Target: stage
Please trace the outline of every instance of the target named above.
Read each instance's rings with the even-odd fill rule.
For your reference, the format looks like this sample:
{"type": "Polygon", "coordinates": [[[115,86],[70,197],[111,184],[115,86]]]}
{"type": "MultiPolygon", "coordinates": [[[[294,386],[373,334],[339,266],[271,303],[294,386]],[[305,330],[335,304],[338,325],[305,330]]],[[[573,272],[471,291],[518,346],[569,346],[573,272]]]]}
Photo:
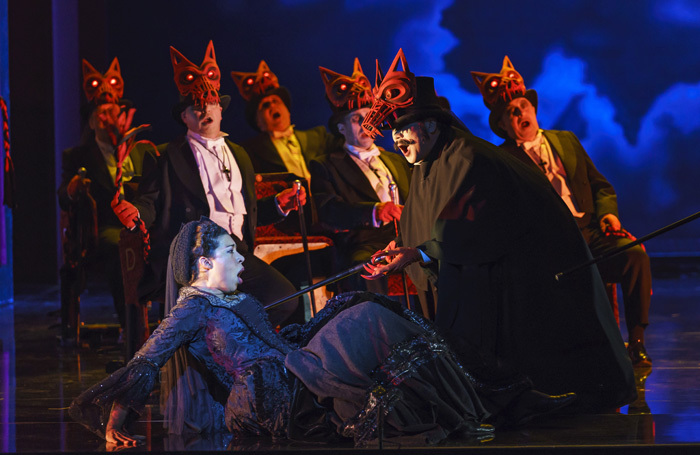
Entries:
{"type": "MultiPolygon", "coordinates": [[[[647,331],[646,346],[653,360],[653,369],[636,371],[639,400],[614,412],[597,415],[568,415],[540,419],[523,428],[497,431],[492,440],[451,440],[437,447],[425,447],[412,440],[384,441],[384,453],[398,450],[414,453],[459,453],[475,450],[514,453],[687,453],[691,450],[700,451],[700,304],[700,258],[656,258],[651,260],[654,279],[650,326],[647,331]]],[[[110,298],[105,286],[92,281],[82,299],[81,316],[88,326],[107,323],[106,327],[83,330],[84,346],[61,346],[58,340],[58,287],[39,287],[17,286],[14,304],[0,308],[0,346],[2,352],[0,374],[0,451],[24,453],[35,452],[54,453],[106,451],[105,442],[68,418],[67,407],[76,395],[106,375],[105,368],[109,361],[123,361],[110,298]]],[[[226,450],[266,453],[282,451],[333,453],[340,451],[374,452],[380,450],[377,445],[364,450],[354,449],[351,444],[328,446],[265,440],[233,440],[229,434],[207,439],[175,437],[164,432],[156,395],[152,394],[146,413],[137,425],[135,433],[147,436],[146,444],[129,452],[204,452],[226,450]]],[[[151,308],[151,316],[157,318],[157,308],[151,308]]]]}

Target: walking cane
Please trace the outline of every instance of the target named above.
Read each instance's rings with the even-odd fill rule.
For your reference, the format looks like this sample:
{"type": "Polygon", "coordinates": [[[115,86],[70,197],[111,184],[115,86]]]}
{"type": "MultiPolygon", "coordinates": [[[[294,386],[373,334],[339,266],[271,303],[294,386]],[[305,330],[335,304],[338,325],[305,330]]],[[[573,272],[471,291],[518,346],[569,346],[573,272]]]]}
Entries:
{"type": "Polygon", "coordinates": [[[619,254],[626,250],[653,238],[683,225],[700,217],[700,212],[693,213],[694,214],[670,224],[614,250],[609,251],[584,263],[580,264],[565,271],[557,273],[554,278],[559,282],[563,277],[588,266],[596,264],[601,261],[610,258],[619,254]]]}
{"type": "MultiPolygon", "coordinates": [[[[403,287],[406,303],[407,308],[411,309],[410,296],[407,281],[407,274],[405,270],[403,270],[401,275],[403,287]]],[[[389,185],[390,194],[393,204],[398,205],[399,203],[398,187],[393,180],[389,185]]],[[[395,234],[398,238],[399,234],[399,228],[398,223],[396,219],[393,220],[395,230],[395,234]]]]}
{"type": "MultiPolygon", "coordinates": [[[[313,275],[308,244],[308,239],[305,222],[305,218],[303,206],[300,202],[300,192],[302,187],[302,183],[299,179],[294,181],[294,186],[296,193],[296,201],[298,210],[300,225],[300,230],[305,258],[308,277],[309,287],[313,286],[313,275]]],[[[315,297],[313,292],[309,293],[310,305],[310,313],[312,317],[315,315],[315,297]]]]}

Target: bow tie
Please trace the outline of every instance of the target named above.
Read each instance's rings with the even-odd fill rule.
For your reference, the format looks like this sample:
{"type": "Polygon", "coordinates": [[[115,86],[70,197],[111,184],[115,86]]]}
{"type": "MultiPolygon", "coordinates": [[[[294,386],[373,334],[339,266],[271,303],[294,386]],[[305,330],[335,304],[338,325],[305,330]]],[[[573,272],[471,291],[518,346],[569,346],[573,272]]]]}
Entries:
{"type": "Polygon", "coordinates": [[[357,157],[361,160],[366,162],[370,161],[372,157],[379,156],[380,152],[377,146],[373,144],[369,149],[359,149],[351,145],[346,145],[346,147],[349,152],[357,157]]]}
{"type": "Polygon", "coordinates": [[[225,140],[226,134],[224,133],[217,138],[213,139],[205,138],[198,134],[188,130],[187,136],[199,143],[206,148],[210,150],[217,146],[222,148],[225,144],[225,140]]]}

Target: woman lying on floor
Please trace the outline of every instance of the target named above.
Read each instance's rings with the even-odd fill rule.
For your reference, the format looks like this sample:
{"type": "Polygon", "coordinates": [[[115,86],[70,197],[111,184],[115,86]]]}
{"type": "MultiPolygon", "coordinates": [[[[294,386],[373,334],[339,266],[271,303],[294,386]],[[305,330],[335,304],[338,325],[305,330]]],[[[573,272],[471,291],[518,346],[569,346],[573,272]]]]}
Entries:
{"type": "Polygon", "coordinates": [[[348,293],[330,300],[322,311],[304,326],[293,325],[277,333],[269,322],[262,305],[253,297],[236,291],[244,265],[230,234],[207,218],[184,225],[170,247],[170,280],[180,284],[178,302],[131,361],[124,367],[81,394],[70,406],[70,416],[112,444],[136,445],[140,437],[129,434],[126,424],[138,417],[156,383],[159,371],[169,359],[179,360],[175,366],[169,364],[161,381],[161,404],[170,433],[230,431],[241,436],[263,436],[327,442],[352,437],[359,446],[377,437],[377,425],[383,421],[384,436],[422,435],[427,443],[436,443],[448,437],[489,436],[495,429],[491,424],[522,424],[535,416],[561,408],[575,400],[575,395],[550,396],[534,391],[528,379],[500,380],[478,378],[464,368],[430,323],[393,301],[370,293],[348,293]]]}

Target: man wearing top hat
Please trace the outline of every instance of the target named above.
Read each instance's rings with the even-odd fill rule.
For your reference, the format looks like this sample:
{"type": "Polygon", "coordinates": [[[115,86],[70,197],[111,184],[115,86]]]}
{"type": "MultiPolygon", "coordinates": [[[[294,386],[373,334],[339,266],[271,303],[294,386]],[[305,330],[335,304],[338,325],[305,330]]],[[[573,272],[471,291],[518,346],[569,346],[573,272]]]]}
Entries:
{"type": "Polygon", "coordinates": [[[371,268],[369,278],[403,269],[408,265],[408,273],[417,286],[437,286],[436,326],[456,345],[469,352],[492,358],[527,375],[537,389],[550,395],[573,391],[579,396],[573,406],[581,410],[594,411],[618,407],[633,400],[636,395],[632,367],[606,297],[604,286],[596,269],[587,269],[561,282],[554,279],[556,273],[590,259],[590,253],[566,207],[542,176],[506,152],[466,131],[450,112],[441,108],[434,89],[432,78],[416,77],[409,71],[403,54],[401,50],[383,78],[379,70],[373,106],[362,126],[373,136],[388,121],[396,147],[414,167],[409,194],[401,218],[402,246],[377,253],[377,264],[371,268]],[[400,61],[404,71],[397,70],[400,61]]]}
{"type": "MultiPolygon", "coordinates": [[[[320,67],[327,99],[333,112],[328,122],[330,130],[340,139],[327,155],[311,161],[309,167],[311,174],[311,192],[315,200],[320,224],[337,233],[334,238],[340,254],[339,268],[343,269],[369,260],[372,254],[395,238],[396,234],[395,222],[399,220],[408,189],[410,175],[407,162],[399,155],[376,146],[373,139],[365,133],[361,126],[372,102],[371,84],[363,72],[358,59],[354,60],[353,74],[348,76],[320,67]],[[396,203],[392,198],[392,182],[396,188],[396,203]]],[[[348,289],[365,289],[384,294],[388,293],[387,280],[367,281],[359,279],[349,279],[344,283],[348,289]]]]}
{"type": "MultiPolygon", "coordinates": [[[[171,57],[181,100],[172,110],[174,118],[188,128],[187,132],[168,144],[154,171],[145,176],[139,188],[139,196],[133,204],[121,203],[113,208],[126,228],[131,228],[139,216],[151,233],[150,274],[146,273],[142,281],[141,292],[143,296],[162,296],[169,247],[181,224],[207,216],[228,231],[237,243],[237,249],[245,258],[241,290],[252,294],[265,305],[296,291],[287,279],[252,253],[256,224],[267,224],[280,220],[291,210],[296,209],[294,189],[288,189],[272,197],[256,200],[253,168],[247,154],[241,147],[227,139],[227,134],[220,131],[222,112],[228,105],[231,97],[219,95],[220,75],[215,58],[213,45],[210,40],[203,63],[195,66],[171,46],[171,57]]],[[[298,301],[293,300],[269,312],[270,320],[275,325],[285,322],[296,308],[298,301]]],[[[305,203],[306,195],[302,192],[301,203],[305,203]]]]}
{"type": "Polygon", "coordinates": [[[290,172],[301,178],[309,179],[308,162],[324,155],[334,138],[323,125],[307,130],[298,130],[291,122],[291,95],[285,87],[279,85],[277,77],[269,68],[263,59],[255,73],[239,72],[231,72],[232,77],[246,103],[245,110],[245,118],[252,128],[260,133],[241,144],[248,153],[256,173],[290,172]]]}
{"type": "MultiPolygon", "coordinates": [[[[76,206],[89,197],[95,200],[95,219],[85,219],[85,213],[81,214],[82,221],[88,225],[97,225],[97,256],[105,267],[105,273],[121,328],[125,326],[125,304],[119,250],[119,241],[122,225],[111,209],[110,204],[117,191],[116,178],[117,174],[116,141],[115,131],[119,122],[124,120],[132,105],[130,101],[123,98],[124,85],[118,60],[114,58],[108,70],[103,74],[98,71],[86,60],[82,61],[83,87],[88,103],[82,108],[82,113],[86,121],[80,145],[63,151],[62,162],[62,180],[57,192],[59,205],[64,212],[70,213],[76,210],[76,206]]],[[[122,164],[121,180],[125,185],[120,189],[127,200],[134,198],[134,189],[142,175],[144,158],[149,148],[137,144],[122,164]]],[[[68,226],[75,231],[82,229],[87,233],[91,231],[87,226],[68,226]]],[[[65,266],[61,274],[66,272],[65,266]]]]}
{"type": "MultiPolygon", "coordinates": [[[[490,109],[489,123],[493,131],[506,141],[500,146],[532,168],[545,175],[574,217],[592,253],[596,257],[626,245],[634,240],[622,227],[619,219],[616,193],[609,181],[599,172],[575,135],[570,131],[540,130],[537,119],[537,92],[526,88],[522,78],[506,55],[500,73],[471,72],[473,77],[483,96],[485,105],[490,109]]],[[[642,246],[638,245],[596,264],[604,281],[620,283],[624,301],[625,315],[629,341],[628,353],[635,367],[651,366],[651,359],[646,351],[644,343],[644,331],[648,324],[648,316],[651,297],[651,274],[649,258],[642,246]]]]}

